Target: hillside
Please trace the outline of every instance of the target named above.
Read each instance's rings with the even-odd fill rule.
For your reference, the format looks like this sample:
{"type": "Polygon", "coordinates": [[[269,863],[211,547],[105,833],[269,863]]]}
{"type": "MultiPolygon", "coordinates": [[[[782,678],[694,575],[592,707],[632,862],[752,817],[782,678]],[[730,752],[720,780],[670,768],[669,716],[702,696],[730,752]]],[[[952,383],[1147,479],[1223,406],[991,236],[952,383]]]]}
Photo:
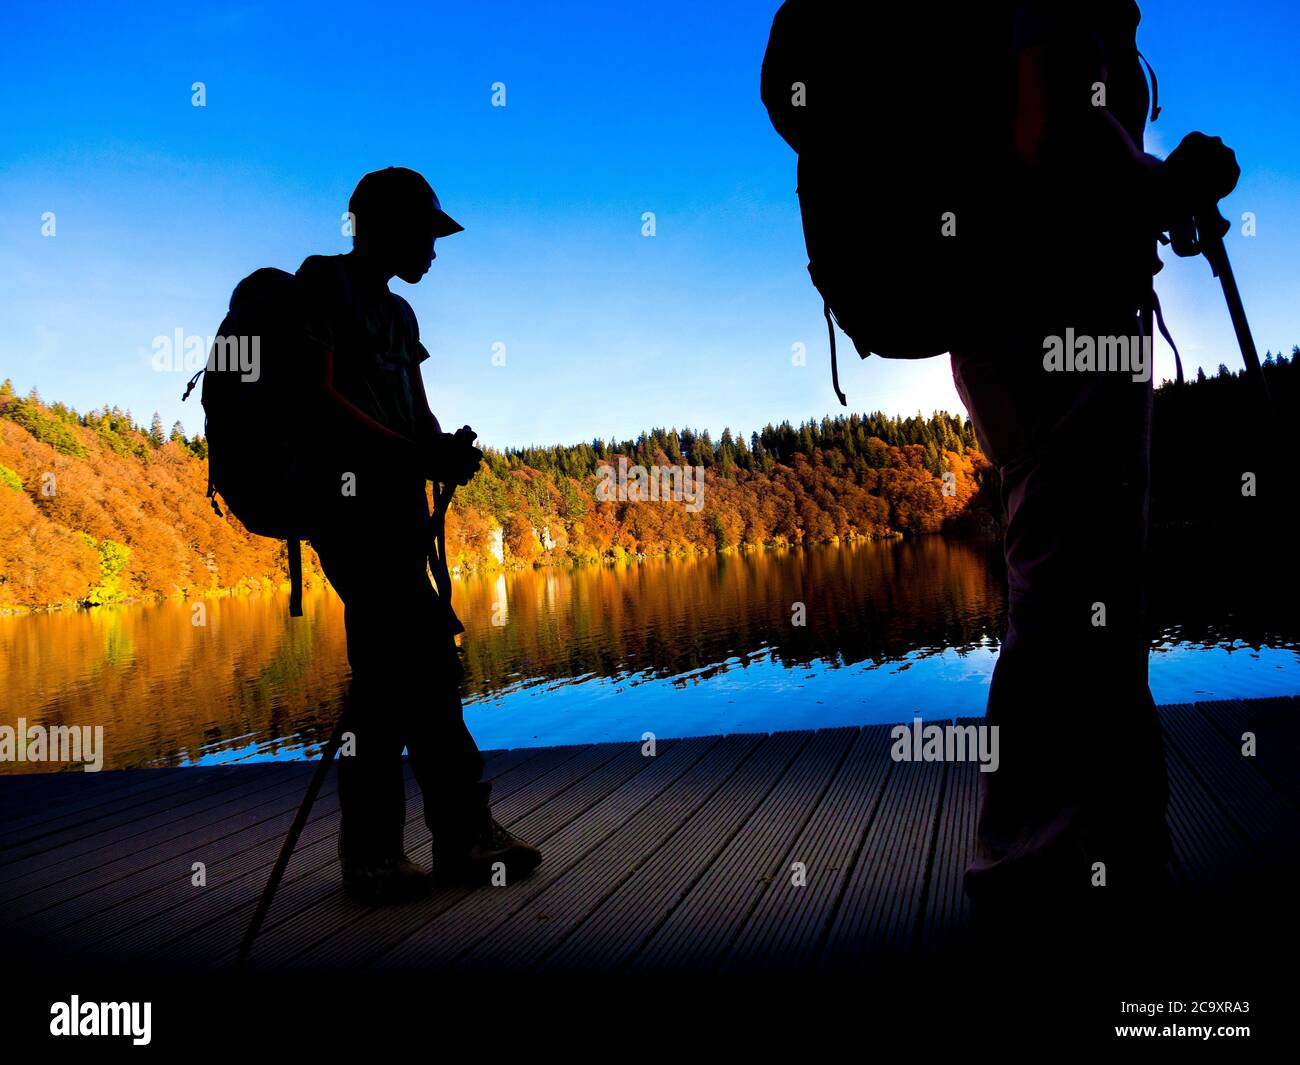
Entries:
{"type": "MultiPolygon", "coordinates": [[[[483,471],[457,495],[448,523],[448,552],[458,569],[600,560],[604,558],[723,550],[845,538],[934,532],[962,520],[992,521],[987,469],[964,420],[939,414],[930,419],[851,416],[800,425],[769,426],[747,438],[725,431],[716,443],[705,433],[659,429],[630,440],[487,453],[483,471]],[[705,483],[701,507],[624,498],[600,501],[596,490],[622,458],[631,466],[703,466],[705,483]]],[[[147,430],[118,408],[79,413],[33,394],[20,398],[7,380],[0,393],[0,612],[165,597],[191,597],[231,590],[279,587],[287,580],[283,544],[249,535],[231,515],[217,516],[206,502],[206,441],[182,436],[179,425],[166,437],[156,416],[147,430]]],[[[322,579],[314,555],[307,551],[304,576],[309,586],[322,579]]]]}
{"type": "MultiPolygon", "coordinates": [[[[448,522],[448,552],[457,570],[595,561],[629,556],[706,552],[990,526],[998,521],[997,478],[978,449],[969,422],[946,414],[907,418],[855,414],[793,426],[787,422],[746,435],[655,429],[629,440],[500,451],[488,449],[482,472],[457,495],[448,522]],[[601,501],[597,491],[623,459],[630,467],[704,467],[702,506],[621,498],[601,501]]],[[[7,380],[0,394],[0,612],[281,587],[287,580],[283,544],[249,535],[231,515],[217,516],[206,502],[206,440],[183,437],[179,424],[166,436],[156,415],[147,430],[117,407],[82,414],[33,394],[20,398],[7,380]]],[[[1157,388],[1153,456],[1153,516],[1158,525],[1202,524],[1241,534],[1260,507],[1242,492],[1242,474],[1285,460],[1261,433],[1264,421],[1244,375],[1221,366],[1217,375],[1157,388]]],[[[1290,411],[1300,397],[1300,347],[1290,357],[1267,355],[1264,369],[1278,411],[1290,411]]],[[[322,580],[315,557],[307,550],[304,575],[309,586],[322,580]]]]}

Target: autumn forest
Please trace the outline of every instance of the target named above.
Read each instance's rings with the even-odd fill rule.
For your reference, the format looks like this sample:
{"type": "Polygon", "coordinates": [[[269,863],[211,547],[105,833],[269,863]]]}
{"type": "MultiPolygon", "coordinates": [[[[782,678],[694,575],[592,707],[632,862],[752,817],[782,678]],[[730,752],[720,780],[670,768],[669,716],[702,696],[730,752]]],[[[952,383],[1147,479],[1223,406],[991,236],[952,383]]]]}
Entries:
{"type": "MultiPolygon", "coordinates": [[[[654,429],[627,440],[595,440],[575,445],[487,451],[482,470],[455,498],[446,529],[451,564],[462,572],[494,567],[590,563],[628,558],[757,549],[868,537],[905,536],[994,528],[1000,519],[996,479],[964,417],[941,414],[900,418],[877,413],[766,427],[750,434],[654,429]],[[622,458],[630,467],[703,467],[702,507],[671,501],[602,498],[600,467],[617,466],[622,458]]],[[[80,413],[34,393],[21,397],[7,380],[0,394],[0,613],[267,589],[283,586],[288,577],[283,543],[250,535],[232,515],[217,516],[205,497],[207,444],[202,436],[185,437],[179,422],[167,433],[156,414],[147,428],[117,407],[80,413]]],[[[1217,375],[1157,389],[1156,516],[1172,522],[1200,514],[1187,500],[1202,499],[1206,514],[1218,505],[1195,487],[1216,464],[1225,466],[1225,485],[1243,466],[1227,444],[1189,464],[1178,441],[1203,440],[1203,426],[1247,418],[1245,378],[1222,367],[1217,375]],[[1160,497],[1161,481],[1180,489],[1160,497]]],[[[1265,370],[1276,399],[1295,397],[1300,348],[1290,357],[1268,355],[1265,370]]],[[[304,569],[309,587],[324,580],[309,550],[304,569]]]]}

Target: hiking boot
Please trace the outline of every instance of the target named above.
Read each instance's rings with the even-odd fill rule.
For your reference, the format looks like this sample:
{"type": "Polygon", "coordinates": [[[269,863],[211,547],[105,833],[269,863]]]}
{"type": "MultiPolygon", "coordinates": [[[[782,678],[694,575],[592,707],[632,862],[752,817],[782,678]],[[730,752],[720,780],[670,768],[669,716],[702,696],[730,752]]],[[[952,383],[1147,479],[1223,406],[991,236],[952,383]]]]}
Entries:
{"type": "Polygon", "coordinates": [[[483,886],[492,883],[494,873],[503,872],[506,884],[510,884],[532,872],[542,861],[541,851],[515,836],[497,822],[485,810],[481,828],[466,834],[442,834],[433,843],[433,878],[441,883],[462,886],[483,886]]]}
{"type": "Polygon", "coordinates": [[[373,905],[399,904],[418,900],[428,896],[430,889],[430,877],[403,854],[399,857],[376,862],[342,861],[344,892],[354,900],[373,905]]]}

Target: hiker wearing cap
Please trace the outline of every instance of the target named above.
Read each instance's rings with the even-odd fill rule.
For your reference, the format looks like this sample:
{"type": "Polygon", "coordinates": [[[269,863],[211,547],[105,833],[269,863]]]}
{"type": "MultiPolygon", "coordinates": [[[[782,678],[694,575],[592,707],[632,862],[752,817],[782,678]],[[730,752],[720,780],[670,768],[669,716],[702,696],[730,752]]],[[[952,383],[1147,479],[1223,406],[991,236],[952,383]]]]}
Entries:
{"type": "Polygon", "coordinates": [[[423,795],[425,821],[433,837],[432,874],[439,882],[486,884],[498,870],[510,881],[531,872],[542,860],[538,850],[511,835],[492,818],[481,756],[463,720],[459,689],[463,673],[454,636],[463,629],[451,608],[449,579],[443,564],[436,589],[429,577],[432,532],[425,482],[444,492],[471,479],[483,458],[470,427],[446,434],[429,408],[419,366],[428,358],[410,304],[387,288],[394,275],[413,285],[426,274],[436,256],[435,240],[461,231],[423,177],[410,169],[392,167],[364,175],[349,200],[354,246],[349,254],[308,257],[297,272],[309,334],[316,350],[324,414],[319,428],[321,483],[331,486],[311,540],[325,574],[343,601],[351,683],[345,720],[355,742],[340,757],[340,857],[347,893],[370,902],[404,901],[427,894],[430,878],[404,854],[405,798],[402,753],[405,747],[423,795]]]}

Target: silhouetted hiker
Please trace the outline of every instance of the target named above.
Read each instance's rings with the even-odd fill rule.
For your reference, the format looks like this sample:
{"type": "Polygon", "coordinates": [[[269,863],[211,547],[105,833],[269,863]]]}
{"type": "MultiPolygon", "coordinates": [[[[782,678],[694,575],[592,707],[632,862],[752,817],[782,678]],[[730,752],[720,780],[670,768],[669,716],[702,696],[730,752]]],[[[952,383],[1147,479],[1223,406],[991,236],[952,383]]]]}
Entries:
{"type": "Polygon", "coordinates": [[[1168,791],[1159,725],[1146,677],[1149,639],[1144,608],[1152,375],[1133,362],[1123,369],[1096,369],[1101,340],[1150,340],[1157,234],[1186,230],[1193,212],[1231,192],[1238,175],[1234,157],[1218,140],[1191,133],[1164,164],[1141,151],[1148,108],[1156,113],[1135,41],[1139,11],[1130,0],[926,6],[924,31],[912,13],[867,10],[848,16],[834,5],[790,0],[777,15],[763,70],[763,97],[778,130],[799,153],[799,191],[813,280],[861,354],[919,358],[951,351],[954,378],[985,454],[999,471],[1006,514],[1009,620],[989,694],[987,724],[1000,727],[1001,768],[982,775],[976,853],[964,882],[978,916],[1016,920],[1034,936],[1044,907],[1066,925],[1091,902],[1139,912],[1165,885],[1170,840],[1165,819],[1168,791]],[[1073,359],[1075,338],[1093,340],[1093,368],[1073,359]],[[1053,347],[1070,347],[1070,360],[1048,360],[1053,347]]]}
{"type": "Polygon", "coordinates": [[[423,794],[425,820],[433,837],[433,876],[442,881],[472,884],[489,883],[496,863],[509,882],[538,866],[542,855],[495,823],[489,808],[490,785],[480,780],[483,762],[463,719],[458,687],[463,673],[453,635],[462,630],[446,598],[450,588],[435,589],[429,578],[430,520],[425,483],[466,484],[482,461],[470,428],[444,434],[428,405],[419,366],[427,358],[410,305],[386,287],[393,276],[416,284],[432,265],[436,238],[460,232],[422,176],[406,168],[389,168],[363,176],[352,196],[353,250],[345,255],[308,257],[298,271],[311,337],[318,343],[326,416],[316,431],[326,455],[324,483],[336,486],[313,544],[327,577],[345,604],[345,624],[352,677],[347,714],[356,752],[339,758],[341,827],[339,850],[346,890],[370,902],[402,901],[428,892],[428,877],[402,853],[406,805],[401,754],[405,746],[423,794]]]}

